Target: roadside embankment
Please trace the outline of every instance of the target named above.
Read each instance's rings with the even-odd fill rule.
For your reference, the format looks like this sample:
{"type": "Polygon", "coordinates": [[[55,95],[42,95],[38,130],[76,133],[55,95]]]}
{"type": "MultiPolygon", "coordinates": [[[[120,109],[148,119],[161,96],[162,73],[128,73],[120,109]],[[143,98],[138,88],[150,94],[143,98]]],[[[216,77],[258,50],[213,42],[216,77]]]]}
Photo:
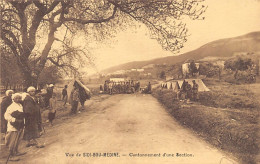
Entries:
{"type": "Polygon", "coordinates": [[[255,157],[257,154],[259,149],[257,145],[257,134],[258,129],[257,125],[259,105],[256,99],[252,98],[254,94],[242,86],[224,86],[228,89],[223,90],[223,86],[210,87],[211,91],[209,92],[200,93],[200,98],[199,102],[184,103],[176,99],[176,95],[173,91],[157,88],[153,90],[153,96],[158,99],[159,102],[164,105],[169,113],[183,125],[195,131],[199,135],[213,145],[225,151],[234,155],[240,159],[242,163],[255,163],[255,157]]]}

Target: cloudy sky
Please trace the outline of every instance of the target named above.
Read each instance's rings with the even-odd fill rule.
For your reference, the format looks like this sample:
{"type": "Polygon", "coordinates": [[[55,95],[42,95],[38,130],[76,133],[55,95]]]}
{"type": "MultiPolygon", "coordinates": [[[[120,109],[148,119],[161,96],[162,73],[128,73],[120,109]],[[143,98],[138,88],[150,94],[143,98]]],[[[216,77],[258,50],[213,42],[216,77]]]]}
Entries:
{"type": "MultiPolygon", "coordinates": [[[[179,54],[193,50],[209,42],[219,39],[233,37],[243,35],[255,31],[260,31],[260,0],[205,0],[205,4],[209,7],[204,15],[207,18],[203,21],[199,20],[186,22],[190,35],[182,50],[181,50],[179,54]]],[[[176,54],[162,50],[161,46],[154,40],[150,40],[147,30],[142,26],[136,30],[130,29],[119,33],[115,39],[116,41],[109,45],[102,44],[96,49],[92,51],[95,59],[94,62],[98,71],[113,66],[132,61],[146,60],[174,55],[176,54]]],[[[94,72],[95,69],[86,68],[85,70],[90,74],[94,72]]]]}

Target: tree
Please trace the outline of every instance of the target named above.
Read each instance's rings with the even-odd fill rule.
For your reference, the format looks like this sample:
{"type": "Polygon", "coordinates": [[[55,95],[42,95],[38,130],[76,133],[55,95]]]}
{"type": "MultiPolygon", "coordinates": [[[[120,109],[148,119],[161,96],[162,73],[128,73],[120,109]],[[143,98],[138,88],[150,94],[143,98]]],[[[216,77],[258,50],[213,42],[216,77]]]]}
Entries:
{"type": "Polygon", "coordinates": [[[234,76],[235,80],[237,77],[238,71],[244,71],[248,69],[253,66],[253,61],[249,58],[235,57],[237,58],[232,58],[226,61],[225,61],[224,65],[225,69],[232,69],[230,70],[235,71],[234,76]]]}
{"type": "Polygon", "coordinates": [[[213,77],[218,75],[218,76],[220,80],[220,71],[221,71],[219,67],[219,66],[214,65],[210,62],[203,62],[205,63],[200,63],[199,71],[198,69],[200,75],[206,75],[208,77],[213,77]]]}
{"type": "Polygon", "coordinates": [[[38,83],[41,87],[42,86],[45,84],[56,83],[61,79],[61,75],[58,70],[57,66],[53,65],[52,66],[46,67],[44,69],[41,73],[39,79],[38,78],[38,83]]]}
{"type": "Polygon", "coordinates": [[[5,48],[7,47],[1,46],[1,50],[0,48],[1,54],[0,58],[1,70],[1,83],[5,88],[6,89],[13,89],[15,88],[17,84],[22,83],[22,80],[20,72],[15,62],[14,63],[15,58],[13,56],[7,55],[11,53],[5,48]]]}
{"type": "Polygon", "coordinates": [[[161,79],[165,79],[166,77],[165,71],[161,71],[160,76],[161,79]]]}
{"type": "Polygon", "coordinates": [[[46,65],[51,64],[61,68],[65,71],[70,71],[77,72],[78,67],[82,66],[85,57],[90,60],[90,55],[88,51],[82,47],[74,45],[75,36],[84,34],[87,42],[91,42],[95,37],[95,40],[101,40],[112,37],[118,30],[121,30],[130,25],[134,25],[134,21],[144,24],[149,29],[151,38],[155,39],[161,44],[163,48],[174,52],[183,47],[183,43],[187,40],[187,26],[180,20],[185,16],[195,19],[201,19],[202,12],[205,12],[206,7],[201,4],[202,0],[182,0],[178,1],[174,0],[96,0],[32,0],[10,1],[6,0],[1,5],[1,38],[3,42],[11,51],[26,83],[26,87],[36,82],[39,78],[42,71],[46,65]]]}
{"type": "Polygon", "coordinates": [[[189,65],[189,71],[192,76],[193,78],[194,76],[194,74],[198,72],[198,69],[194,61],[191,61],[189,65]]]}

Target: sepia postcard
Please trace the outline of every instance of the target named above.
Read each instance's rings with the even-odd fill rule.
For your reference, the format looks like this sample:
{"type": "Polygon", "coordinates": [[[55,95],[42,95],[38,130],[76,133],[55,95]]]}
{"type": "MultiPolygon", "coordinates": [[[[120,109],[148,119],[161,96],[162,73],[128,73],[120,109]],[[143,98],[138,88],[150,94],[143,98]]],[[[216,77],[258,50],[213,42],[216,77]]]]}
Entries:
{"type": "Polygon", "coordinates": [[[260,74],[260,0],[175,0],[1,0],[1,22],[0,90],[1,114],[0,158],[1,164],[145,164],[255,164],[260,163],[259,145],[260,74]]]}

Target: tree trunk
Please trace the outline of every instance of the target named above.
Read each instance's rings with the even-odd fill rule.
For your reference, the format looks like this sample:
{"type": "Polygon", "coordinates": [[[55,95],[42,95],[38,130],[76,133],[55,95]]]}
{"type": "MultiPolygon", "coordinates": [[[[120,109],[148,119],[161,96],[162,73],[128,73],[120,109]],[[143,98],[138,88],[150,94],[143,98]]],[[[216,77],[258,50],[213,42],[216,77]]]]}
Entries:
{"type": "Polygon", "coordinates": [[[31,86],[32,86],[36,87],[37,85],[37,78],[33,77],[31,73],[32,72],[23,71],[23,75],[24,79],[23,78],[24,82],[24,86],[27,88],[31,86]]]}

